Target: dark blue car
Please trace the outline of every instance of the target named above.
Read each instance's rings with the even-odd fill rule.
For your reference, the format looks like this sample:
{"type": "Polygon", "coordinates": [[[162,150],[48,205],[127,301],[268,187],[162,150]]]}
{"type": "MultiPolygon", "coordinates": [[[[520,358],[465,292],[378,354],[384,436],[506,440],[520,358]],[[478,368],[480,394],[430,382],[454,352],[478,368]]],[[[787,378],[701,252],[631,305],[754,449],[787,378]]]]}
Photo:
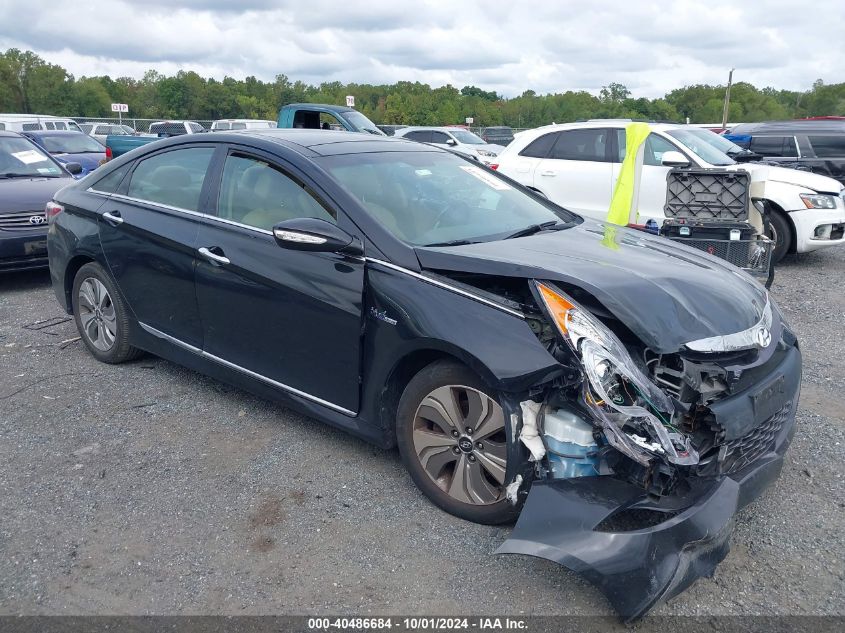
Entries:
{"type": "Polygon", "coordinates": [[[58,162],[65,164],[73,162],[82,165],[82,172],[73,176],[78,179],[82,178],[98,167],[106,158],[105,147],[95,139],[81,132],[71,131],[31,131],[24,134],[42,148],[51,154],[58,162]]]}

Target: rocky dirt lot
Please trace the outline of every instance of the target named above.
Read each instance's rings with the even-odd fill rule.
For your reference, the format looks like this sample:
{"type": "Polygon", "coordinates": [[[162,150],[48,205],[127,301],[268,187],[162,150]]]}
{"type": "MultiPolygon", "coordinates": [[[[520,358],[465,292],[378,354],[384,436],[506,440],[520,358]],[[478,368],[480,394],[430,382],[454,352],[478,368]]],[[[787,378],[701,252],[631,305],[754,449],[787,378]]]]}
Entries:
{"type": "MultiPolygon", "coordinates": [[[[62,317],[45,272],[0,276],[0,614],[609,614],[611,609],[599,592],[576,575],[543,560],[490,555],[511,529],[468,524],[435,508],[416,490],[395,452],[381,450],[286,409],[151,356],[120,366],[99,365],[83,348],[69,319],[39,330],[26,327],[38,321],[62,317]]],[[[845,406],[842,399],[845,382],[845,248],[790,258],[778,269],[773,294],[800,337],[806,362],[797,433],[779,483],[739,516],[730,554],[715,573],[657,610],[656,614],[845,614],[845,406]]]]}

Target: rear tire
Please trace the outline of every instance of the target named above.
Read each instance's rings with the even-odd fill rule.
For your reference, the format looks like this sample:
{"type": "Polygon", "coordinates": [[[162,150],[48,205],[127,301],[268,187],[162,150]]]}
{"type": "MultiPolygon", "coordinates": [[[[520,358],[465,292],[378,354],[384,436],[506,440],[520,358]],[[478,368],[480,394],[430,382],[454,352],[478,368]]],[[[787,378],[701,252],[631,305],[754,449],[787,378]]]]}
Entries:
{"type": "Polygon", "coordinates": [[[770,220],[772,232],[770,236],[775,243],[774,245],[771,262],[773,266],[781,261],[789,251],[793,240],[792,229],[789,221],[781,211],[774,211],[770,216],[770,220]]]}
{"type": "Polygon", "coordinates": [[[72,294],[74,319],[82,341],[94,357],[104,363],[115,364],[134,359],[141,355],[142,351],[129,344],[130,319],[128,311],[111,277],[99,264],[92,262],[81,267],[74,278],[72,294]]]}
{"type": "Polygon", "coordinates": [[[508,448],[504,414],[493,390],[489,389],[480,378],[463,365],[452,361],[438,361],[424,368],[409,381],[400,400],[396,422],[397,443],[403,461],[414,482],[433,503],[450,514],[478,523],[497,524],[513,521],[519,512],[506,498],[505,493],[508,448]]]}

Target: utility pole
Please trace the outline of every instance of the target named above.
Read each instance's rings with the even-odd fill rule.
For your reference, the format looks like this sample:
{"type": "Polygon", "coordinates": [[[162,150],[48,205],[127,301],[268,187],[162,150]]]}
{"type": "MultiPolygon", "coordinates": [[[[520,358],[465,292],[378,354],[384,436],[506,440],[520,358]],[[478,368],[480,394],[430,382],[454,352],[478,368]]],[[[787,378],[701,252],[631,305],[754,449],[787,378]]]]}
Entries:
{"type": "Polygon", "coordinates": [[[727,126],[728,120],[730,97],[730,93],[732,84],[732,75],[735,69],[733,67],[729,73],[728,83],[727,85],[724,102],[722,122],[722,127],[724,130],[727,126]]]}

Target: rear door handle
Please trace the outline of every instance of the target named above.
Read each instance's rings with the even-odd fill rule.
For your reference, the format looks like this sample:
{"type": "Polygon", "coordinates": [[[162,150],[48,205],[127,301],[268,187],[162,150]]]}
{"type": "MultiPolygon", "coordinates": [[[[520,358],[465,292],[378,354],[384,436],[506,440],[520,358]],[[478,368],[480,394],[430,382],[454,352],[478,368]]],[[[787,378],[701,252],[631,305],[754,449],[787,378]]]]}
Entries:
{"type": "Polygon", "coordinates": [[[219,255],[213,252],[207,247],[202,247],[198,249],[199,253],[208,260],[216,264],[229,264],[230,260],[223,255],[219,255]]]}
{"type": "Polygon", "coordinates": [[[119,211],[115,210],[116,211],[105,212],[102,217],[111,225],[116,226],[124,222],[119,211]]]}
{"type": "Polygon", "coordinates": [[[549,177],[553,177],[556,176],[556,172],[552,170],[545,170],[541,172],[541,176],[549,177]]]}

